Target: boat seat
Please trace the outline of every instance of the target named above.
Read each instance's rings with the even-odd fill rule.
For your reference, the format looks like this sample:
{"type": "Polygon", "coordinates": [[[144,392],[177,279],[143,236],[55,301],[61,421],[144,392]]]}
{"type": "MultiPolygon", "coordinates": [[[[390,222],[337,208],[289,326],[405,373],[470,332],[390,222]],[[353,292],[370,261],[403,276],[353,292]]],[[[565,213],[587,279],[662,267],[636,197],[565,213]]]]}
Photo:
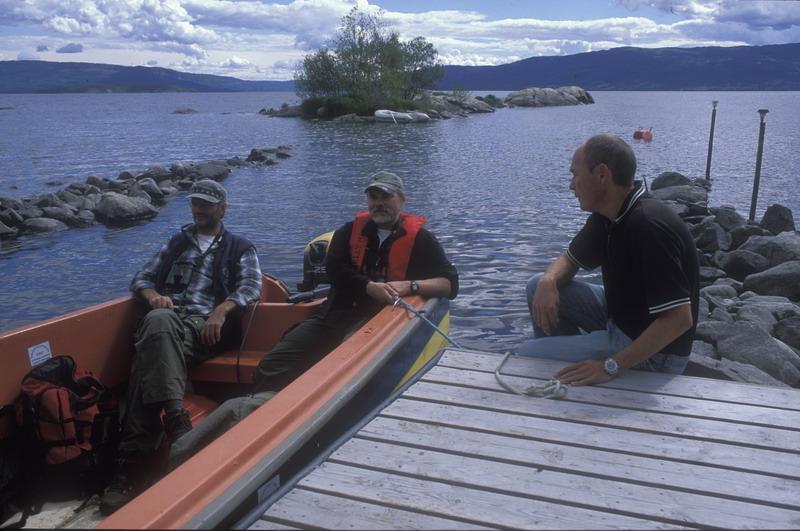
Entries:
{"type": "Polygon", "coordinates": [[[195,427],[200,423],[218,407],[218,403],[203,396],[191,393],[185,393],[183,400],[183,407],[188,410],[191,421],[193,427],[195,427]]]}

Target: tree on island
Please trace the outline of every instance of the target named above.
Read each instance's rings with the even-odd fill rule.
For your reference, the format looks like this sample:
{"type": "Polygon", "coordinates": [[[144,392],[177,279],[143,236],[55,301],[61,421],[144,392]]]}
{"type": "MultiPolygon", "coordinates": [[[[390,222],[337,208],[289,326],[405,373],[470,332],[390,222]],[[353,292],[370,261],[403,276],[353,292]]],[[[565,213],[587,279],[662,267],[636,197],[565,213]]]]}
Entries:
{"type": "Polygon", "coordinates": [[[426,89],[432,88],[444,72],[435,48],[421,36],[408,41],[402,41],[397,32],[386,32],[382,11],[372,14],[353,8],[343,19],[330,49],[324,48],[306,55],[295,74],[296,92],[303,99],[302,108],[304,116],[323,116],[328,118],[350,113],[372,115],[377,108],[410,109],[417,108],[414,100],[426,89]]]}

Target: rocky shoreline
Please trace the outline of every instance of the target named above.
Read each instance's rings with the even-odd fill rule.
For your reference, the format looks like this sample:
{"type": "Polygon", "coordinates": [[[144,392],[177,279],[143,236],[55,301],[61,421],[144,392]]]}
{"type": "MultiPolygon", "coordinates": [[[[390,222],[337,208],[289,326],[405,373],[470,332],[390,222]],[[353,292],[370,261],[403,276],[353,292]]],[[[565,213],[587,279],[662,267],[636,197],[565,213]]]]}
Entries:
{"type": "Polygon", "coordinates": [[[708,207],[708,192],[712,183],[702,179],[690,179],[678,173],[667,171],[651,182],[651,194],[671,206],[687,224],[694,238],[700,262],[700,302],[698,323],[687,373],[764,385],[800,387],[800,241],[791,210],[776,203],[769,207],[759,223],[750,223],[731,206],[708,207]]]}
{"type": "MultiPolygon", "coordinates": [[[[111,227],[122,227],[151,220],[158,214],[158,206],[165,204],[170,197],[181,191],[188,190],[195,181],[206,178],[221,182],[236,168],[244,166],[260,166],[276,164],[277,160],[290,157],[288,146],[279,146],[275,148],[254,148],[246,158],[235,157],[223,160],[211,160],[196,164],[180,162],[172,164],[169,169],[157,165],[135,175],[127,171],[122,171],[115,180],[91,175],[82,183],[73,183],[58,191],[30,197],[18,198],[0,197],[0,239],[11,239],[21,235],[45,233],[73,228],[89,227],[101,223],[111,227]]],[[[59,181],[53,181],[49,184],[58,185],[59,181]]]]}
{"type": "MultiPolygon", "coordinates": [[[[555,88],[547,88],[533,87],[510,93],[502,100],[507,107],[539,107],[593,104],[594,100],[589,92],[579,86],[567,86],[555,88]]],[[[431,119],[437,120],[458,117],[467,117],[471,114],[495,112],[496,108],[485,101],[482,97],[466,94],[460,95],[428,92],[419,99],[425,102],[428,108],[421,111],[429,115],[431,119]]],[[[285,104],[279,109],[260,109],[259,114],[275,117],[293,118],[302,117],[300,105],[292,106],[285,104]]],[[[376,119],[372,116],[361,116],[354,114],[347,114],[331,119],[335,122],[360,123],[373,123],[376,119]]],[[[319,115],[325,115],[324,110],[318,110],[319,115]]]]}

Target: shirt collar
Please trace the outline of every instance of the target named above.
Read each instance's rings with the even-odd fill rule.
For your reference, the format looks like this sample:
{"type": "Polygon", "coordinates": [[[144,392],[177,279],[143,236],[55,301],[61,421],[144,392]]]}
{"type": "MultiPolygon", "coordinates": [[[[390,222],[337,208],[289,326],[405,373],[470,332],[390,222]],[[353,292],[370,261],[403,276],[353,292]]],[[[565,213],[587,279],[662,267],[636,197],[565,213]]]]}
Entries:
{"type": "Polygon", "coordinates": [[[614,221],[615,224],[620,223],[638,201],[646,192],[646,190],[641,181],[634,181],[634,188],[627,196],[617,216],[614,221]]]}

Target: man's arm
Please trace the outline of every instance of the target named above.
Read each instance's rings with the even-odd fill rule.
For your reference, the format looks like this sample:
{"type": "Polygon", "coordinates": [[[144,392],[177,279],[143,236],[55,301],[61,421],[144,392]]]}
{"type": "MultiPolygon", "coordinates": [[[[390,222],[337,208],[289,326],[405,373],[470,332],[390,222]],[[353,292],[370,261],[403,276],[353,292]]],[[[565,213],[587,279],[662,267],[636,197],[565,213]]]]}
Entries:
{"type": "Polygon", "coordinates": [[[237,308],[245,308],[249,303],[260,301],[261,291],[261,270],[255,248],[253,246],[242,254],[235,273],[237,277],[236,288],[223,302],[216,306],[206,321],[201,332],[201,337],[204,344],[212,346],[218,343],[221,339],[223,326],[229,313],[237,308]]]}
{"type": "Polygon", "coordinates": [[[560,301],[559,288],[571,281],[578,269],[577,265],[563,253],[549,266],[539,281],[533,298],[532,309],[534,322],[549,336],[558,324],[558,314],[560,301]]]}
{"type": "Polygon", "coordinates": [[[130,290],[137,296],[145,300],[152,309],[164,308],[169,309],[173,309],[173,303],[170,297],[161,294],[155,290],[155,285],[156,273],[164,260],[167,253],[168,244],[164,244],[136,274],[131,281],[130,290]]]}
{"type": "MultiPolygon", "coordinates": [[[[628,369],[637,365],[663,349],[692,327],[693,323],[691,305],[687,304],[665,311],[650,324],[641,335],[625,348],[612,356],[617,362],[621,369],[628,369]]],[[[605,372],[602,361],[594,360],[588,360],[565,367],[553,376],[563,383],[577,385],[587,385],[609,381],[612,377],[605,372]]]]}
{"type": "MultiPolygon", "coordinates": [[[[391,281],[386,283],[370,282],[366,285],[367,294],[373,298],[386,304],[392,304],[396,296],[403,297],[411,294],[411,281],[407,280],[401,281],[391,281]]],[[[419,287],[417,294],[426,298],[437,297],[445,297],[449,295],[451,291],[451,284],[450,280],[444,277],[435,277],[428,279],[420,280],[416,281],[419,287]]]]}

